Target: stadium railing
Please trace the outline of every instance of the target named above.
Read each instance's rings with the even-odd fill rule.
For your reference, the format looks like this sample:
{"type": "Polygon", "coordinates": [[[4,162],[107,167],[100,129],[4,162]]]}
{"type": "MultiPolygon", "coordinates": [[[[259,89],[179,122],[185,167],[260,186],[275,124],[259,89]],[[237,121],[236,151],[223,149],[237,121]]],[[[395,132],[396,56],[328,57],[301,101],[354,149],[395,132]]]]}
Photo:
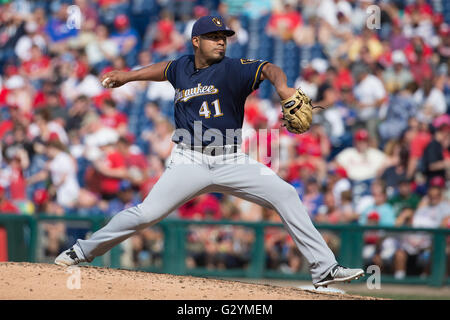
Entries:
{"type": "MultiPolygon", "coordinates": [[[[164,244],[162,252],[162,265],[156,266],[140,267],[135,269],[152,272],[209,277],[260,278],[303,280],[311,280],[310,275],[306,272],[284,273],[280,271],[267,269],[264,242],[264,233],[266,227],[276,227],[283,228],[283,224],[265,222],[207,221],[173,219],[169,218],[160,222],[155,226],[161,228],[164,235],[164,244]],[[187,243],[186,236],[190,226],[239,226],[253,230],[254,240],[251,251],[248,267],[243,269],[226,269],[188,268],[186,264],[187,250],[187,243]]],[[[350,267],[361,267],[364,263],[362,253],[364,242],[364,232],[382,231],[387,234],[410,233],[426,233],[432,237],[431,261],[431,268],[427,277],[413,276],[408,276],[402,279],[397,279],[391,275],[381,274],[381,283],[410,284],[420,284],[434,286],[442,286],[450,284],[447,273],[447,239],[450,235],[450,229],[439,229],[396,227],[363,226],[351,224],[341,225],[327,225],[321,224],[316,226],[320,231],[332,232],[339,235],[340,241],[340,247],[337,257],[340,264],[350,267]]],[[[102,216],[88,217],[71,216],[27,215],[16,215],[0,214],[0,226],[7,230],[8,252],[9,261],[38,262],[37,255],[39,243],[38,234],[39,224],[46,222],[63,222],[68,223],[83,222],[89,225],[88,232],[95,232],[109,221],[102,216]]],[[[115,268],[121,268],[121,258],[122,250],[121,246],[117,246],[108,253],[101,257],[95,258],[91,265],[115,268]]],[[[356,281],[365,281],[366,277],[356,281]]],[[[370,277],[370,272],[365,274],[370,277]]]]}

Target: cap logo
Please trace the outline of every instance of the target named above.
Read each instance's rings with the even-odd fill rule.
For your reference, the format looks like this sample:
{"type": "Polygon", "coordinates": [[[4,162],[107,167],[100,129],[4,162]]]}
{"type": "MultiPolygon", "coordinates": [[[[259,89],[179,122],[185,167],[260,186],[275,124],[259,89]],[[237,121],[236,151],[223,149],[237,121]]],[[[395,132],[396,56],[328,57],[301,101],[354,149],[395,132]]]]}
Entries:
{"type": "Polygon", "coordinates": [[[211,19],[213,20],[211,21],[213,21],[215,25],[220,27],[222,26],[222,22],[219,18],[215,17],[211,19]]]}

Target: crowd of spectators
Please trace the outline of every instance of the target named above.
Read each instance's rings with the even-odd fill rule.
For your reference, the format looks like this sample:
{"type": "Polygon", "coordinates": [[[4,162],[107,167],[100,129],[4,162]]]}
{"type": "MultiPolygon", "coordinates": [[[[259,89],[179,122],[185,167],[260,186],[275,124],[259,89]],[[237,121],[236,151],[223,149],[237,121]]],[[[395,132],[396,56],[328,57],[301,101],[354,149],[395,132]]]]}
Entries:
{"type": "MultiPolygon", "coordinates": [[[[173,145],[173,88],[166,82],[135,82],[109,91],[99,84],[99,76],[114,69],[129,70],[192,53],[190,31],[196,18],[209,14],[220,14],[237,33],[228,42],[228,57],[269,59],[273,63],[291,57],[291,66],[282,65],[292,86],[300,86],[316,104],[329,107],[316,115],[311,129],[303,135],[292,135],[280,126],[280,107],[278,98],[262,87],[247,99],[244,128],[280,129],[279,135],[267,135],[268,143],[279,149],[277,162],[266,162],[284,179],[295,186],[314,223],[450,228],[449,184],[450,160],[450,116],[448,106],[450,99],[449,63],[450,49],[450,10],[445,0],[348,0],[250,0],[195,1],[155,0],[148,1],[96,0],[10,1],[2,0],[0,6],[0,212],[35,215],[45,214],[111,217],[124,208],[137,204],[147,195],[162,173],[173,145]],[[367,8],[374,3],[380,10],[380,25],[374,29],[367,26],[367,8]],[[270,56],[262,40],[262,36],[277,43],[270,56]],[[295,48],[300,56],[286,56],[290,48],[295,48]],[[263,23],[263,35],[257,32],[263,23]],[[83,18],[77,28],[77,17],[83,18]]],[[[245,267],[249,261],[254,234],[245,228],[235,227],[198,227],[188,229],[188,267],[228,268],[245,267]]],[[[365,234],[363,255],[367,264],[376,263],[401,278],[408,274],[426,272],[429,262],[430,238],[426,235],[401,237],[375,232],[365,234]]],[[[208,194],[189,201],[170,216],[186,219],[282,222],[276,213],[232,196],[208,194]]],[[[290,236],[280,228],[267,228],[265,235],[267,267],[288,272],[297,272],[305,265],[290,236]]],[[[159,260],[163,239],[160,232],[150,229],[125,243],[131,248],[130,265],[141,266],[150,255],[159,260]]],[[[46,245],[45,256],[53,257],[68,245],[69,231],[61,224],[45,224],[46,245]]],[[[327,243],[338,253],[340,240],[332,234],[324,234],[327,243]]]]}

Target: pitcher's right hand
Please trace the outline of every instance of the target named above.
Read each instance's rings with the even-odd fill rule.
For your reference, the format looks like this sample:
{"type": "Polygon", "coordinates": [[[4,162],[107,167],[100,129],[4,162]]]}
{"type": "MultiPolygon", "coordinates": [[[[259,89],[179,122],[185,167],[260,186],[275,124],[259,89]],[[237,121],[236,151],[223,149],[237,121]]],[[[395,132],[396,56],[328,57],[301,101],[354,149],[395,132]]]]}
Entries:
{"type": "Polygon", "coordinates": [[[124,71],[112,71],[103,75],[100,80],[103,87],[108,88],[116,88],[121,86],[128,82],[127,75],[128,72],[124,71]]]}

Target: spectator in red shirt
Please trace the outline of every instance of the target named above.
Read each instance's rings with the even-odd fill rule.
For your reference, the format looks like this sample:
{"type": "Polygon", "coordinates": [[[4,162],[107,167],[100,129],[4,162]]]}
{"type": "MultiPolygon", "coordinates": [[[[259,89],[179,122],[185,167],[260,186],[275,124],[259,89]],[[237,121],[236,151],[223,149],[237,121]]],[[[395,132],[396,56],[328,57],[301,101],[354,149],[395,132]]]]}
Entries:
{"type": "Polygon", "coordinates": [[[411,39],[411,42],[405,47],[404,52],[409,64],[411,65],[419,63],[421,61],[426,61],[432,57],[433,51],[431,47],[426,44],[420,36],[416,35],[411,39]]]}
{"type": "Polygon", "coordinates": [[[147,171],[149,167],[148,160],[142,152],[137,146],[133,145],[134,137],[129,133],[126,137],[120,137],[117,146],[118,151],[122,154],[125,160],[126,166],[128,170],[129,178],[133,186],[140,188],[148,176],[147,171]]]}
{"type": "Polygon", "coordinates": [[[407,19],[411,19],[412,14],[419,14],[422,20],[423,19],[430,19],[433,15],[433,9],[431,5],[429,4],[424,0],[416,0],[415,2],[410,4],[405,7],[405,12],[404,12],[406,20],[407,19]]]}
{"type": "Polygon", "coordinates": [[[22,149],[17,152],[16,153],[9,162],[8,170],[9,172],[9,189],[12,200],[23,200],[27,199],[26,190],[27,184],[24,175],[24,169],[28,168],[29,162],[27,154],[26,156],[26,151],[22,149]]]}
{"type": "Polygon", "coordinates": [[[222,215],[220,203],[216,197],[210,194],[204,194],[189,201],[183,205],[179,208],[179,214],[181,218],[188,219],[198,219],[202,220],[207,219],[212,219],[217,220],[221,219],[222,215]]]}
{"type": "Polygon", "coordinates": [[[409,121],[409,127],[405,134],[405,139],[409,146],[409,158],[407,172],[407,177],[412,178],[417,168],[418,163],[421,158],[426,147],[430,142],[432,140],[432,136],[428,129],[428,125],[424,122],[420,122],[415,118],[410,118],[409,121]]]}
{"type": "Polygon", "coordinates": [[[3,186],[0,186],[0,214],[17,214],[19,213],[19,209],[10,201],[7,199],[5,189],[3,186]]]}
{"type": "Polygon", "coordinates": [[[31,80],[40,80],[49,79],[52,73],[52,67],[51,69],[50,59],[48,56],[44,55],[39,46],[33,45],[31,48],[31,56],[30,60],[24,62],[21,68],[21,73],[27,78],[31,80]]]}
{"type": "Polygon", "coordinates": [[[152,35],[153,41],[151,45],[151,51],[154,52],[155,56],[161,59],[167,58],[168,59],[176,53],[184,48],[184,40],[182,35],[176,30],[175,25],[174,19],[172,15],[169,11],[162,11],[160,20],[156,24],[156,26],[152,26],[149,30],[153,30],[154,34],[152,35]]]}
{"type": "Polygon", "coordinates": [[[101,105],[101,110],[102,114],[100,119],[103,125],[114,129],[118,132],[120,136],[124,136],[127,132],[128,126],[128,120],[127,115],[117,110],[115,101],[111,99],[104,99],[101,105]]]}
{"type": "Polygon", "coordinates": [[[47,80],[43,82],[41,90],[37,91],[35,95],[34,96],[33,104],[33,108],[40,108],[44,107],[48,105],[48,100],[50,96],[56,93],[58,97],[58,101],[60,106],[65,106],[65,102],[64,99],[60,93],[58,92],[56,87],[52,81],[48,80],[47,80]]]}
{"type": "Polygon", "coordinates": [[[146,174],[147,178],[141,186],[140,193],[142,198],[145,198],[147,194],[151,191],[152,188],[159,179],[161,176],[165,168],[164,164],[164,160],[155,155],[151,155],[153,156],[149,156],[149,166],[146,171],[146,174]]]}
{"type": "Polygon", "coordinates": [[[279,38],[285,41],[289,41],[293,38],[293,34],[295,33],[297,28],[301,27],[303,23],[301,14],[297,11],[293,5],[287,2],[286,2],[281,10],[273,12],[268,23],[267,29],[267,33],[274,36],[279,38]]]}
{"type": "Polygon", "coordinates": [[[98,179],[99,185],[99,192],[104,200],[110,200],[115,197],[120,188],[120,183],[122,179],[127,179],[128,175],[125,158],[118,150],[115,143],[106,142],[99,147],[103,153],[102,157],[93,163],[97,174],[96,179],[98,179]]]}
{"type": "Polygon", "coordinates": [[[296,142],[297,148],[297,154],[306,162],[312,163],[317,170],[317,177],[321,182],[326,176],[326,159],[330,153],[331,145],[323,126],[317,123],[313,123],[309,131],[301,135],[295,136],[297,143],[296,142]]]}
{"type": "Polygon", "coordinates": [[[277,142],[274,140],[276,139],[268,128],[268,121],[267,117],[259,113],[255,116],[251,117],[254,131],[254,134],[245,139],[244,146],[244,152],[249,154],[253,156],[256,160],[269,167],[273,166],[272,165],[272,144],[277,142]]]}

